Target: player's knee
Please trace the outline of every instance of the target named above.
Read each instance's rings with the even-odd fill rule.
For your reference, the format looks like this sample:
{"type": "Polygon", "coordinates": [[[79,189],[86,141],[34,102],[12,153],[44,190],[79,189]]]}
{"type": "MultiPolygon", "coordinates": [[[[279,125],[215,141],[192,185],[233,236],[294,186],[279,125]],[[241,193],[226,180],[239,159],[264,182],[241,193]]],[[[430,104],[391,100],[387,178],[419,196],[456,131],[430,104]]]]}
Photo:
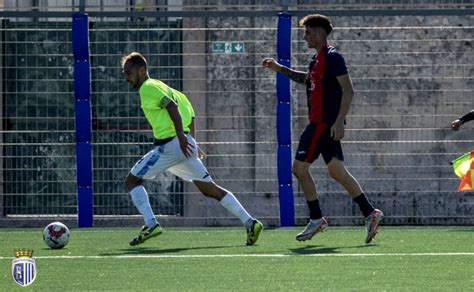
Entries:
{"type": "Polygon", "coordinates": [[[130,191],[137,186],[143,184],[143,180],[134,176],[130,174],[129,173],[125,179],[125,185],[127,190],[130,191]]]}
{"type": "Polygon", "coordinates": [[[305,176],[305,169],[302,168],[297,166],[293,165],[292,170],[293,175],[299,180],[302,180],[305,176]]]}
{"type": "Polygon", "coordinates": [[[293,166],[292,171],[293,175],[297,178],[300,176],[300,172],[299,169],[298,169],[293,166]]]}

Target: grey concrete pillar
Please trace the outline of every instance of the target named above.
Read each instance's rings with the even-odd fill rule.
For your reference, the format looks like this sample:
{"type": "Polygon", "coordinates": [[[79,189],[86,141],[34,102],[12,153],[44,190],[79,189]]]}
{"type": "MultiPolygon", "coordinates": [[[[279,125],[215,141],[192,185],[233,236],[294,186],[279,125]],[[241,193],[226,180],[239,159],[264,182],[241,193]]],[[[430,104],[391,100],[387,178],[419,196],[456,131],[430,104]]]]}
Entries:
{"type": "MultiPolygon", "coordinates": [[[[207,115],[206,104],[207,79],[206,62],[206,36],[204,30],[196,30],[196,28],[205,28],[205,18],[189,18],[187,17],[183,19],[183,91],[187,96],[192,104],[196,115],[195,123],[196,129],[196,138],[198,143],[207,141],[207,134],[201,130],[207,129],[207,119],[204,117],[207,115]]],[[[196,204],[202,199],[202,195],[198,194],[191,195],[187,194],[184,198],[184,213],[186,217],[196,217],[203,216],[196,204]]],[[[196,192],[197,190],[192,184],[186,184],[184,189],[186,193],[191,192],[196,192]]]]}

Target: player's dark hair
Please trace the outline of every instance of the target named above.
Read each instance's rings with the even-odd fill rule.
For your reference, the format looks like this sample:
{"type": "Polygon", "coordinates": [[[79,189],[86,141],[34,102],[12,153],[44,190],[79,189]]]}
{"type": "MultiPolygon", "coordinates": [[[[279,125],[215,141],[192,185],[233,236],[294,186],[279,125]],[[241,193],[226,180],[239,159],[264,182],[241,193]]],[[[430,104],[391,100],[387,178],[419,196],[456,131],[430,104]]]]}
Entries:
{"type": "Polygon", "coordinates": [[[133,52],[125,56],[123,56],[121,61],[122,67],[126,64],[124,63],[131,63],[133,67],[135,67],[139,68],[144,67],[146,70],[147,68],[147,62],[145,57],[141,54],[137,52],[133,52]]]}
{"type": "Polygon", "coordinates": [[[324,29],[328,35],[330,34],[333,28],[330,19],[326,16],[318,14],[311,14],[313,15],[308,15],[304,17],[299,21],[299,25],[303,27],[307,26],[308,27],[320,27],[324,29]]]}

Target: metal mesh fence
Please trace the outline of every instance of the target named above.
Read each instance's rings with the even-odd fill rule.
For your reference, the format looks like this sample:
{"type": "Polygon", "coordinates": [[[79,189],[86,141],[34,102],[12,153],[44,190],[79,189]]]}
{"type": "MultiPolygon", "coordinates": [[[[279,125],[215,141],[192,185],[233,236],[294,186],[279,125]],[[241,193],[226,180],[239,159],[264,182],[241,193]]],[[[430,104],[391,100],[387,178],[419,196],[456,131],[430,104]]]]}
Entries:
{"type": "MultiPolygon", "coordinates": [[[[70,24],[62,22],[15,22],[5,21],[4,26],[4,78],[5,82],[4,99],[3,160],[4,208],[4,215],[37,214],[73,214],[77,213],[75,171],[74,112],[70,24]]],[[[135,23],[112,22],[94,23],[90,38],[92,55],[93,132],[94,156],[94,212],[99,215],[136,214],[135,209],[124,192],[123,179],[132,165],[149,148],[152,138],[146,121],[142,115],[136,93],[130,93],[127,84],[121,77],[120,58],[132,43],[149,57],[151,71],[177,89],[181,89],[180,48],[180,32],[175,29],[180,27],[180,20],[171,22],[135,23]]],[[[156,188],[166,190],[165,195],[156,194],[150,199],[159,214],[172,215],[182,214],[182,182],[173,177],[163,176],[167,178],[150,184],[151,193],[156,193],[156,188]]]]}
{"type": "Polygon", "coordinates": [[[2,169],[3,177],[4,214],[75,213],[75,181],[74,114],[73,101],[70,97],[70,91],[73,86],[70,69],[71,64],[70,25],[63,23],[43,24],[39,23],[31,24],[24,22],[4,21],[2,29],[3,39],[3,74],[4,90],[2,110],[3,110],[2,149],[3,165],[2,169]]]}
{"type": "MultiPolygon", "coordinates": [[[[123,179],[134,162],[151,148],[152,134],[140,110],[138,94],[122,78],[119,57],[131,51],[140,51],[148,58],[151,75],[186,93],[194,105],[197,115],[197,141],[209,155],[204,162],[217,183],[233,192],[255,217],[278,221],[278,192],[276,162],[275,113],[275,75],[259,66],[263,57],[276,57],[276,17],[213,17],[176,18],[96,17],[91,19],[90,39],[92,74],[94,197],[94,215],[132,215],[137,213],[124,188],[123,179]]],[[[471,124],[465,124],[460,132],[451,132],[449,122],[473,108],[473,79],[472,16],[396,16],[383,14],[370,16],[332,16],[335,28],[329,40],[345,57],[356,92],[347,121],[346,137],[343,143],[347,167],[359,181],[370,199],[387,214],[387,222],[395,224],[418,223],[436,224],[472,222],[473,193],[457,193],[458,178],[453,175],[449,161],[472,149],[474,129],[471,124]]],[[[70,41],[70,24],[64,20],[57,22],[3,21],[3,99],[2,160],[3,214],[76,214],[72,60],[70,41]]],[[[209,225],[225,223],[229,216],[217,203],[201,196],[194,187],[166,174],[147,184],[154,211],[158,214],[176,216],[209,225]]],[[[333,222],[358,223],[361,218],[358,208],[340,186],[328,177],[324,163],[318,160],[312,168],[323,211],[333,222]]],[[[306,99],[304,88],[293,84],[293,150],[306,123],[306,99]]],[[[298,17],[293,17],[293,67],[305,71],[313,52],[307,48],[297,24],[298,17]]],[[[294,180],[297,223],[303,222],[307,215],[307,208],[298,185],[294,180]]]]}

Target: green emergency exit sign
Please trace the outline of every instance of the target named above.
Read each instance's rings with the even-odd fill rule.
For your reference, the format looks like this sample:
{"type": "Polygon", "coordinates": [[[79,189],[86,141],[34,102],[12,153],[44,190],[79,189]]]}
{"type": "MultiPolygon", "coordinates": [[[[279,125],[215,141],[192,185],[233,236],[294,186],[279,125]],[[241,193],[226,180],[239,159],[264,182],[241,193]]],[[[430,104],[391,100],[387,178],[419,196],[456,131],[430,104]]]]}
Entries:
{"type": "Polygon", "coordinates": [[[212,53],[215,54],[232,54],[245,53],[245,43],[241,42],[213,42],[212,45],[212,53]]]}

